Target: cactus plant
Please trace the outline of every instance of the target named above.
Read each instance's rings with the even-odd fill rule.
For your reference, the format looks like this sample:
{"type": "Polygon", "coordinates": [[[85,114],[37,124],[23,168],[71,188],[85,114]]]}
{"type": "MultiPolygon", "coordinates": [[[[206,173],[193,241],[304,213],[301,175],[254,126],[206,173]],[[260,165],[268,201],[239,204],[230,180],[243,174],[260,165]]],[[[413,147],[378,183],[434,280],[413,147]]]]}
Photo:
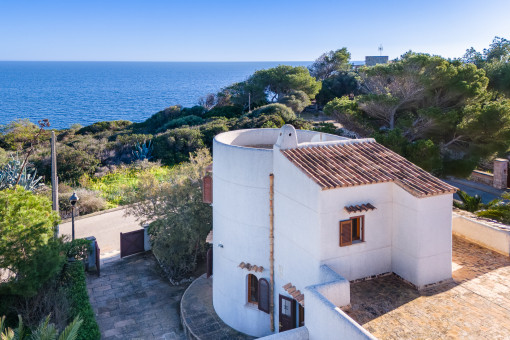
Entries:
{"type": "Polygon", "coordinates": [[[153,148],[151,139],[148,143],[144,140],[143,144],[137,142],[134,147],[135,148],[132,152],[135,159],[138,160],[149,160],[153,158],[152,155],[153,148]]]}

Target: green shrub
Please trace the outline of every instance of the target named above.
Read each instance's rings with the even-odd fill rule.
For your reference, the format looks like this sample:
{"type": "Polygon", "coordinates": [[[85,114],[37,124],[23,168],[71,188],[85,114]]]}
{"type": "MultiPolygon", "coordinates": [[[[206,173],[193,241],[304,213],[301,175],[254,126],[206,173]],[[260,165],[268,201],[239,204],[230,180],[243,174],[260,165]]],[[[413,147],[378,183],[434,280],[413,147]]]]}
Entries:
{"type": "MultiPolygon", "coordinates": [[[[84,215],[104,210],[108,208],[108,203],[99,191],[91,190],[87,188],[79,188],[59,194],[59,210],[63,213],[67,212],[68,214],[71,210],[71,206],[69,198],[74,191],[79,198],[79,200],[76,205],[76,209],[80,215],[84,215]]],[[[66,217],[70,217],[69,213],[66,217]]]]}
{"type": "Polygon", "coordinates": [[[154,133],[171,120],[181,117],[181,111],[182,107],[180,105],[176,105],[167,108],[161,111],[160,111],[153,115],[144,122],[133,125],[135,130],[142,130],[146,132],[154,133]]]}
{"type": "Polygon", "coordinates": [[[92,246],[90,241],[86,239],[76,239],[69,242],[63,243],[63,249],[66,255],[66,258],[73,258],[76,260],[83,260],[87,257],[88,253],[92,251],[92,246]]]}
{"type": "Polygon", "coordinates": [[[198,261],[205,253],[207,246],[204,240],[211,228],[212,222],[212,210],[209,204],[203,203],[202,196],[202,178],[205,168],[213,161],[207,149],[202,149],[190,158],[190,162],[180,164],[170,176],[167,182],[160,183],[152,176],[144,176],[140,189],[136,193],[139,204],[134,204],[129,207],[129,212],[135,215],[143,221],[153,221],[150,225],[149,232],[151,236],[152,251],[165,268],[171,279],[179,280],[196,270],[198,261]]]}
{"type": "Polygon", "coordinates": [[[251,118],[247,117],[243,117],[237,120],[234,124],[233,129],[235,130],[240,129],[244,129],[261,128],[264,126],[268,126],[278,128],[285,124],[284,120],[278,115],[262,115],[262,116],[251,118]]]}
{"type": "Polygon", "coordinates": [[[9,160],[8,153],[2,148],[0,148],[0,167],[6,164],[9,160]]]}
{"type": "Polygon", "coordinates": [[[206,113],[204,114],[204,118],[220,117],[231,118],[236,118],[241,116],[243,112],[243,108],[240,106],[218,106],[220,107],[215,107],[210,110],[206,113]]]}
{"type": "MultiPolygon", "coordinates": [[[[80,211],[81,212],[98,199],[106,200],[106,207],[114,207],[121,204],[129,204],[131,197],[138,189],[140,178],[148,174],[152,175],[159,181],[164,181],[173,170],[167,167],[161,167],[154,163],[149,163],[147,168],[140,168],[141,163],[134,163],[126,167],[122,167],[99,178],[95,177],[84,176],[80,180],[80,184],[88,189],[79,189],[76,191],[81,200],[78,203],[80,211]],[[89,192],[94,194],[90,198],[91,203],[87,203],[86,195],[83,195],[81,190],[89,192]],[[84,197],[83,202],[81,194],[84,197]]],[[[69,209],[69,202],[68,198],[70,194],[61,195],[67,199],[64,202],[66,209],[69,209]]]]}
{"type": "Polygon", "coordinates": [[[283,122],[287,123],[297,118],[293,110],[283,104],[275,103],[260,107],[253,111],[250,116],[255,117],[263,115],[277,115],[281,117],[285,121],[283,122]]]}
{"type": "Polygon", "coordinates": [[[204,144],[209,148],[213,147],[212,146],[212,142],[215,136],[220,133],[224,132],[229,131],[228,120],[224,119],[217,119],[213,121],[200,126],[200,132],[201,132],[204,144]]]}
{"type": "Polygon", "coordinates": [[[83,263],[80,261],[76,261],[67,263],[64,269],[64,279],[68,289],[68,298],[71,304],[70,313],[69,317],[73,319],[79,316],[82,318],[83,322],[78,335],[77,340],[98,340],[101,336],[89,298],[86,285],[86,280],[83,263]]]}
{"type": "Polygon", "coordinates": [[[80,177],[86,174],[90,175],[94,173],[99,162],[100,161],[88,152],[83,150],[78,150],[68,146],[61,146],[57,154],[57,165],[59,180],[63,182],[67,181],[71,183],[77,183],[80,177]]]}
{"type": "Polygon", "coordinates": [[[338,128],[332,123],[324,122],[320,122],[313,127],[313,130],[316,131],[331,134],[337,134],[337,132],[338,128]]]}
{"type": "Polygon", "coordinates": [[[108,121],[98,122],[82,128],[75,133],[81,135],[86,134],[95,134],[100,132],[109,131],[114,131],[123,129],[132,124],[132,122],[123,120],[118,120],[114,121],[108,121]]]}
{"type": "Polygon", "coordinates": [[[181,116],[189,116],[191,115],[201,117],[205,114],[207,110],[202,106],[198,105],[197,105],[190,108],[183,108],[181,112],[181,116]]]}
{"type": "Polygon", "coordinates": [[[189,159],[189,154],[205,146],[200,132],[197,128],[177,128],[156,136],[153,140],[154,149],[153,154],[156,159],[160,159],[163,164],[168,165],[174,165],[189,159]]]}
{"type": "Polygon", "coordinates": [[[199,125],[203,123],[204,121],[205,120],[200,117],[195,115],[190,115],[174,119],[170,121],[158,130],[158,131],[162,132],[171,129],[177,128],[185,125],[192,126],[199,125]]]}
{"type": "Polygon", "coordinates": [[[53,211],[51,201],[46,197],[37,195],[20,187],[14,189],[7,189],[0,191],[0,268],[8,268],[12,274],[0,286],[0,294],[9,294],[29,297],[35,295],[43,284],[60,271],[63,259],[60,253],[60,241],[54,239],[54,229],[60,220],[57,213],[53,211]]]}
{"type": "Polygon", "coordinates": [[[132,147],[137,143],[142,143],[145,141],[151,140],[154,136],[151,134],[136,134],[127,133],[123,134],[120,134],[116,136],[115,135],[115,140],[116,144],[120,147],[125,146],[132,147]]]}

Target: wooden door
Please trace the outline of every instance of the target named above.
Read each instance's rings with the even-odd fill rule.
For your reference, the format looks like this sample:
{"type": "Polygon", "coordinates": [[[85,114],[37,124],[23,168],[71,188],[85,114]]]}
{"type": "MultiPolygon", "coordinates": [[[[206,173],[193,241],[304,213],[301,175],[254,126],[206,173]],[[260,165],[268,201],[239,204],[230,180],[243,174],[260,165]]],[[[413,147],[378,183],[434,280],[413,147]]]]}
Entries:
{"type": "Polygon", "coordinates": [[[294,299],[279,295],[279,332],[290,330],[296,328],[296,302],[294,299]]]}
{"type": "Polygon", "coordinates": [[[130,232],[124,233],[120,232],[120,249],[121,247],[120,256],[121,258],[142,252],[144,252],[144,229],[141,229],[130,232]]]}

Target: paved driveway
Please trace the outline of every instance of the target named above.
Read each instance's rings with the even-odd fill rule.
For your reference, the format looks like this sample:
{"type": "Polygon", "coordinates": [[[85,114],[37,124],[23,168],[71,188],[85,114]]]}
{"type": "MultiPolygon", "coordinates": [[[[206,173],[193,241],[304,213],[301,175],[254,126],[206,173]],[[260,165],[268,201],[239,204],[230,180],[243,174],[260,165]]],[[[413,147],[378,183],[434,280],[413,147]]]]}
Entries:
{"type": "Polygon", "coordinates": [[[151,253],[146,253],[110,262],[102,266],[100,278],[92,274],[87,276],[87,284],[90,300],[97,319],[103,340],[116,339],[166,339],[185,339],[181,327],[179,313],[179,303],[186,286],[173,286],[161,276],[159,266],[151,253]]]}
{"type": "MultiPolygon", "coordinates": [[[[140,223],[134,216],[125,216],[125,209],[114,209],[112,210],[103,212],[97,215],[83,217],[75,220],[75,238],[82,238],[90,236],[95,236],[101,250],[101,257],[110,257],[119,254],[120,250],[120,232],[127,232],[139,229],[141,228],[140,223]]],[[[67,222],[60,225],[59,234],[71,235],[71,222],[67,222]]]]}

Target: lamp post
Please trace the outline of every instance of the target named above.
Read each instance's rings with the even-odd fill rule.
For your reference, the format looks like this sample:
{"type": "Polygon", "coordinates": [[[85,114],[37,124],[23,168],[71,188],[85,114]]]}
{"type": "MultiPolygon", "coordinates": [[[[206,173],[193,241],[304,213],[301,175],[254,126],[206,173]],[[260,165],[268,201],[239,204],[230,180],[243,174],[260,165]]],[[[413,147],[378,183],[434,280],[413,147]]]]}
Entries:
{"type": "Polygon", "coordinates": [[[75,206],[79,198],[74,191],[73,194],[69,199],[70,202],[72,207],[72,238],[73,242],[75,238],[75,234],[74,217],[75,213],[74,212],[75,206]]]}

